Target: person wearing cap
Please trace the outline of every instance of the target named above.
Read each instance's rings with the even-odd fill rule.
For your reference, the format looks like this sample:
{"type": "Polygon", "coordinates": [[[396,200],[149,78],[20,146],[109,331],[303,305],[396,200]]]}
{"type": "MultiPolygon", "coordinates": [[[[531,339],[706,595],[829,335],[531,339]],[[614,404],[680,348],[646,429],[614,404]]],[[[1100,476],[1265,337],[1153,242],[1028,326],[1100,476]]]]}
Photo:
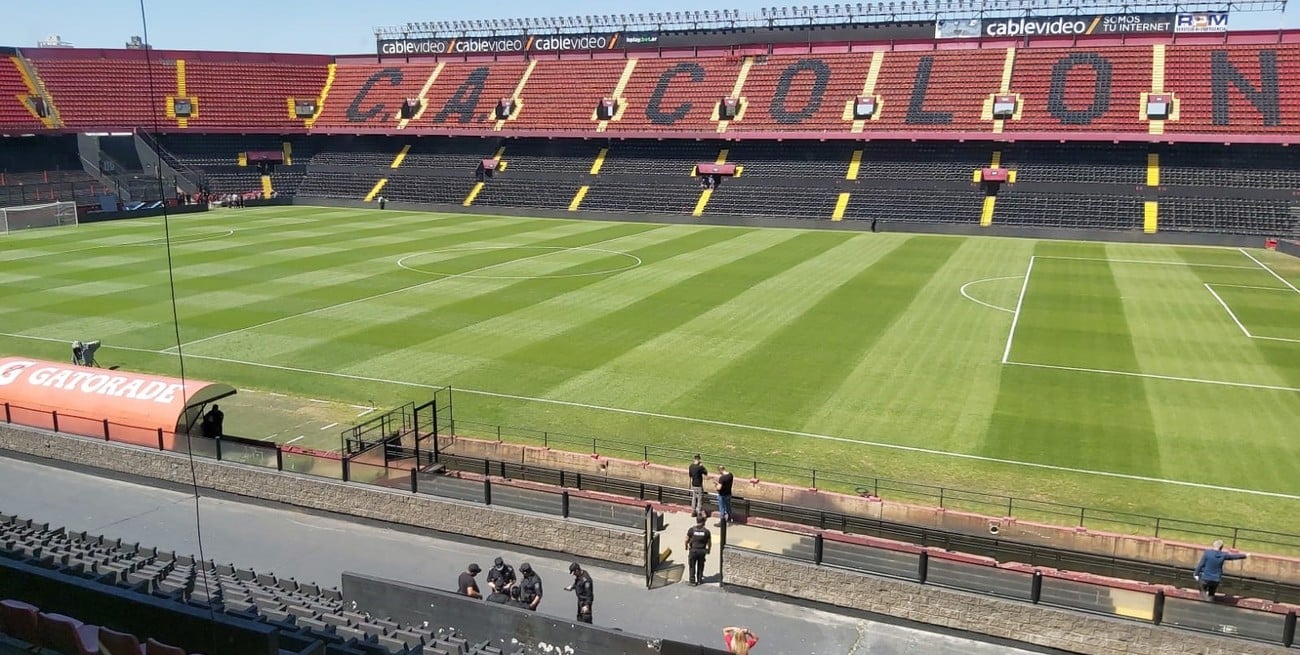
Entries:
{"type": "Polygon", "coordinates": [[[694,457],[693,462],[688,469],[692,508],[692,514],[697,515],[704,513],[704,506],[703,502],[704,494],[704,480],[708,473],[707,468],[702,465],[701,460],[701,455],[697,454],[694,457]]]}
{"type": "Polygon", "coordinates": [[[594,593],[593,582],[589,574],[581,568],[579,564],[575,562],[570,564],[569,571],[574,577],[574,583],[566,587],[566,591],[575,591],[577,599],[577,621],[589,624],[593,622],[593,611],[594,593]]]}
{"type": "Polygon", "coordinates": [[[470,563],[466,571],[460,574],[458,580],[458,586],[457,593],[474,598],[483,598],[476,581],[475,578],[482,570],[477,563],[470,563]]]}
{"type": "Polygon", "coordinates": [[[688,559],[689,585],[696,586],[703,583],[705,559],[711,551],[711,533],[705,525],[706,517],[701,513],[696,520],[696,525],[688,529],[685,542],[688,553],[688,559]]]}
{"type": "Polygon", "coordinates": [[[503,593],[507,591],[509,587],[517,581],[516,575],[513,567],[505,563],[502,557],[499,556],[495,558],[493,567],[488,574],[488,583],[490,591],[503,593]]]}
{"type": "Polygon", "coordinates": [[[543,595],[543,589],[542,580],[533,569],[529,563],[525,562],[520,567],[520,571],[523,577],[519,583],[511,588],[512,592],[516,590],[520,592],[518,596],[520,601],[529,609],[535,611],[540,603],[543,595]]]}
{"type": "Polygon", "coordinates": [[[1223,552],[1224,542],[1220,540],[1215,540],[1210,548],[1204,552],[1194,571],[1194,579],[1200,584],[1200,592],[1202,600],[1209,601],[1213,600],[1222,579],[1224,565],[1227,561],[1247,559],[1247,555],[1239,552],[1223,552]]]}
{"type": "Polygon", "coordinates": [[[487,602],[505,605],[511,601],[511,596],[507,588],[495,589],[494,587],[489,593],[485,599],[487,602]]]}

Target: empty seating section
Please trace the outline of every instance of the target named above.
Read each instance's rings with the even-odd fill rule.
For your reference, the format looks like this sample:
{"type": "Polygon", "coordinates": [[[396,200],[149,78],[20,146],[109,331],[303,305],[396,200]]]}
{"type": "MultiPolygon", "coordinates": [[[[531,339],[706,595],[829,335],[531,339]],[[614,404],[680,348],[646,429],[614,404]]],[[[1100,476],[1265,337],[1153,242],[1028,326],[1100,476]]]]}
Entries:
{"type": "MultiPolygon", "coordinates": [[[[624,60],[604,59],[600,60],[542,60],[538,62],[521,94],[522,104],[516,119],[508,123],[509,129],[542,129],[595,131],[598,122],[593,119],[598,102],[612,95],[627,64],[624,60]]],[[[634,111],[630,105],[626,111],[634,111]]]]}
{"type": "Polygon", "coordinates": [[[1129,230],[1141,229],[1143,225],[1143,198],[1136,196],[1117,196],[1085,194],[1012,192],[999,194],[994,221],[999,224],[1018,226],[1129,230]]]}
{"type": "Polygon", "coordinates": [[[686,142],[629,141],[611,143],[601,174],[635,174],[639,175],[679,177],[691,181],[690,176],[696,164],[703,161],[716,161],[723,143],[686,142]]]}
{"type": "Polygon", "coordinates": [[[1294,152],[1294,146],[1248,145],[1227,146],[1204,144],[1181,144],[1168,148],[1161,156],[1160,171],[1162,185],[1211,186],[1238,188],[1287,189],[1300,189],[1300,156],[1294,152]]]}
{"type": "Polygon", "coordinates": [[[15,129],[43,129],[43,124],[18,99],[30,93],[22,78],[21,72],[11,56],[0,53],[0,130],[15,129]]]}
{"type": "Polygon", "coordinates": [[[922,52],[886,52],[874,94],[881,98],[878,120],[865,121],[864,130],[988,131],[991,124],[981,119],[984,100],[999,88],[1006,50],[998,49],[922,52]]]}
{"type": "Polygon", "coordinates": [[[508,163],[508,171],[546,171],[564,173],[584,174],[590,171],[602,146],[599,142],[558,140],[511,140],[506,143],[504,158],[508,163]]]}
{"type": "Polygon", "coordinates": [[[150,67],[139,53],[138,58],[96,59],[34,59],[33,63],[59,111],[63,123],[70,128],[127,130],[138,127],[152,127],[156,121],[161,124],[167,120],[165,96],[174,95],[176,78],[175,62],[171,60],[154,60],[150,67]],[[154,82],[152,94],[150,88],[150,71],[154,82]]]}
{"type": "Polygon", "coordinates": [[[692,178],[684,176],[680,178],[665,178],[652,182],[636,182],[601,180],[591,187],[582,204],[582,210],[594,211],[691,215],[701,193],[699,186],[692,178]]]}
{"type": "Polygon", "coordinates": [[[484,159],[490,159],[499,148],[498,142],[493,140],[437,137],[425,137],[413,140],[412,146],[402,164],[401,169],[423,168],[462,171],[465,177],[472,179],[476,169],[484,159]]]}
{"type": "Polygon", "coordinates": [[[821,187],[776,186],[768,187],[732,184],[725,182],[712,193],[707,213],[713,215],[756,216],[776,218],[796,218],[827,219],[832,215],[838,198],[836,189],[821,187]]]}
{"type": "Polygon", "coordinates": [[[627,105],[621,120],[609,124],[609,132],[630,131],[714,131],[718,127],[714,119],[720,99],[731,95],[740,70],[740,63],[722,58],[678,59],[674,58],[654,59],[647,58],[639,60],[623,94],[627,105]]]}
{"type": "Polygon", "coordinates": [[[941,180],[957,182],[970,182],[975,169],[988,166],[993,148],[987,145],[976,145],[936,142],[915,143],[899,142],[872,142],[861,145],[863,152],[858,174],[859,180],[883,179],[906,180],[941,180]]]}
{"type": "Polygon", "coordinates": [[[387,178],[388,182],[381,192],[388,200],[404,202],[460,205],[466,198],[475,183],[475,178],[471,175],[453,177],[404,172],[399,170],[387,178]]]}
{"type": "Polygon", "coordinates": [[[310,160],[311,165],[334,165],[364,167],[389,167],[401,150],[402,141],[391,137],[378,136],[374,137],[335,137],[324,143],[315,151],[310,160]]]}
{"type": "Polygon", "coordinates": [[[983,195],[974,190],[873,188],[869,189],[860,189],[853,193],[846,208],[845,219],[853,219],[910,222],[975,223],[979,221],[983,195]]]}
{"type": "MultiPolygon", "coordinates": [[[[1149,124],[1140,120],[1141,94],[1151,90],[1152,72],[1152,46],[1115,46],[1107,49],[1073,48],[1026,48],[1017,50],[1011,91],[1020,94],[1022,103],[1022,119],[1006,121],[1005,131],[1085,131],[1146,132],[1149,124]]],[[[1166,87],[1173,87],[1176,77],[1167,77],[1166,87]]]]}
{"type": "Polygon", "coordinates": [[[1044,182],[1145,185],[1147,168],[1147,147],[1116,144],[1095,144],[1079,142],[1064,144],[1022,142],[1001,147],[1001,167],[1016,170],[1018,182],[1044,182]]]}
{"type": "MultiPolygon", "coordinates": [[[[357,649],[341,652],[375,655],[417,655],[435,653],[470,655],[501,655],[523,651],[522,641],[514,641],[520,648],[506,651],[488,641],[473,643],[450,628],[407,625],[359,611],[355,603],[347,601],[337,589],[217,563],[133,543],[77,532],[0,514],[0,556],[108,584],[248,620],[264,622],[281,630],[281,634],[357,649]]],[[[16,601],[4,601],[0,619],[7,628],[10,615],[31,606],[16,601]]],[[[86,639],[98,640],[99,630],[84,630],[86,639]]],[[[9,634],[15,638],[38,637],[39,630],[28,634],[9,634]]],[[[326,650],[307,650],[302,652],[337,652],[326,650]]],[[[512,640],[499,638],[504,647],[512,640]]],[[[98,644],[90,652],[99,653],[98,644]]]]}
{"type": "Polygon", "coordinates": [[[730,145],[728,160],[733,161],[742,167],[742,174],[744,178],[762,177],[785,178],[815,178],[828,181],[845,178],[856,144],[842,142],[808,143],[795,147],[780,143],[756,141],[743,141],[730,145]]]}
{"type": "Polygon", "coordinates": [[[1263,46],[1223,45],[1170,46],[1167,51],[1166,86],[1180,99],[1179,120],[1167,123],[1166,130],[1172,132],[1226,132],[1230,133],[1295,132],[1300,124],[1300,45],[1294,44],[1263,46]],[[1265,80],[1275,81],[1276,85],[1265,84],[1265,80]],[[1220,90],[1216,99],[1216,84],[1220,90]]]}
{"type": "Polygon", "coordinates": [[[498,61],[494,62],[449,62],[443,68],[426,97],[426,107],[420,119],[415,125],[441,129],[491,131],[496,121],[494,109],[501,98],[512,95],[528,64],[522,61],[498,61]]]}
{"type": "Polygon", "coordinates": [[[1290,201],[1267,199],[1234,199],[1167,197],[1160,202],[1159,209],[1161,230],[1211,232],[1293,238],[1300,235],[1300,223],[1290,201]]]}
{"type": "MultiPolygon", "coordinates": [[[[201,60],[186,60],[186,94],[197,99],[197,116],[189,120],[189,130],[209,127],[238,127],[258,129],[302,128],[304,120],[295,118],[289,99],[316,100],[325,82],[327,66],[279,63],[212,62],[201,60]]],[[[175,78],[161,86],[170,91],[165,95],[175,95],[175,78]]]]}
{"type": "Polygon", "coordinates": [[[852,122],[844,120],[845,106],[860,94],[871,64],[871,53],[848,54],[786,55],[756,58],[741,94],[749,100],[742,120],[733,123],[728,131],[765,130],[769,131],[798,130],[844,132],[852,122]]]}
{"type": "MultiPolygon", "coordinates": [[[[296,191],[297,195],[324,198],[363,200],[379,180],[379,176],[371,174],[352,172],[322,171],[310,171],[302,181],[296,191]]],[[[391,197],[391,191],[385,187],[383,191],[385,195],[391,197]]]]}
{"type": "Polygon", "coordinates": [[[356,126],[362,124],[367,126],[396,128],[401,119],[400,112],[403,102],[408,99],[418,97],[423,86],[436,68],[436,63],[398,64],[394,63],[357,65],[343,64],[337,65],[335,78],[315,126],[323,128],[356,126]]]}
{"type": "Polygon", "coordinates": [[[521,179],[512,179],[508,175],[488,180],[474,202],[474,206],[491,206],[552,209],[567,209],[579,186],[577,182],[559,182],[547,180],[521,179]]]}

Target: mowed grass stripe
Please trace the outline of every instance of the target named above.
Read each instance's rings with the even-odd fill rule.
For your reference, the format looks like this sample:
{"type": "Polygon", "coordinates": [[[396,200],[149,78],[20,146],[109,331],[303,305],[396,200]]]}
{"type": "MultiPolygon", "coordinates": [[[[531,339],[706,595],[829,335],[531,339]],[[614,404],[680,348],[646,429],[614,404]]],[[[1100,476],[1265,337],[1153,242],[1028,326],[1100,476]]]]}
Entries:
{"type": "Polygon", "coordinates": [[[614,311],[576,325],[563,333],[502,355],[489,366],[469,371],[456,379],[456,385],[498,385],[504,375],[516,376],[512,387],[524,393],[538,395],[586,372],[598,370],[638,346],[677,329],[712,309],[728,302],[764,276],[777,274],[825,251],[844,237],[830,233],[755,233],[751,239],[764,244],[761,248],[734,254],[731,258],[717,257],[694,275],[643,297],[614,311]]]}
{"type": "MultiPolygon", "coordinates": [[[[1011,366],[1002,372],[998,398],[980,454],[997,458],[1158,477],[1164,474],[1143,379],[1011,366]]],[[[1095,257],[1103,261],[1038,259],[1024,297],[1011,357],[1012,361],[1132,371],[1140,371],[1122,299],[1102,244],[1037,243],[1035,254],[1095,257]]]]}
{"type": "MultiPolygon", "coordinates": [[[[1014,308],[1026,262],[1034,249],[1034,241],[961,240],[959,250],[920,288],[910,306],[870,348],[843,382],[810,417],[803,429],[810,432],[840,434],[958,452],[977,453],[997,399],[1002,367],[999,363],[1012,315],[971,302],[959,294],[963,284],[993,279],[970,287],[969,292],[995,305],[1014,308]]],[[[858,455],[878,464],[872,468],[884,475],[923,479],[932,478],[948,465],[945,460],[908,453],[897,455],[876,451],[858,455]]]]}
{"type": "MultiPolygon", "coordinates": [[[[571,311],[557,299],[572,295],[584,295],[593,287],[610,288],[610,275],[574,275],[591,271],[591,261],[575,264],[562,253],[543,254],[527,249],[515,254],[535,257],[504,267],[512,275],[531,269],[535,275],[557,276],[538,279],[454,279],[423,298],[392,297],[390,303],[370,303],[338,326],[333,338],[347,342],[346,352],[336,353],[327,361],[335,369],[359,374],[411,376],[450,382],[457,381],[459,372],[495,359],[524,344],[535,343],[586,318],[586,312],[614,311],[598,301],[604,294],[591,292],[592,304],[583,311],[571,311]],[[393,349],[393,337],[403,337],[404,349],[393,349]],[[504,327],[484,328],[485,323],[504,327]]],[[[603,242],[597,247],[628,252],[650,261],[663,261],[674,255],[703,248],[736,234],[701,235],[696,230],[642,226],[642,230],[603,242]]],[[[624,265],[624,256],[591,254],[597,263],[603,261],[607,269],[624,265]]],[[[308,326],[298,323],[286,343],[307,338],[300,331],[308,326]]],[[[526,375],[527,371],[511,371],[511,380],[526,375]]]]}
{"type": "Polygon", "coordinates": [[[724,369],[694,387],[669,408],[671,412],[692,415],[712,415],[743,416],[747,422],[786,428],[800,428],[854,369],[865,352],[878,340],[910,305],[918,290],[957,250],[961,240],[939,237],[912,237],[870,265],[860,268],[856,274],[795,319],[724,369]]]}
{"type": "MultiPolygon", "coordinates": [[[[315,366],[340,371],[375,356],[415,345],[412,340],[421,335],[435,335],[462,326],[462,321],[478,320],[496,313],[503,303],[531,303],[540,300],[537,290],[548,287],[536,282],[549,282],[551,291],[561,293],[566,285],[590,284],[596,277],[575,277],[537,281],[531,280],[451,277],[422,275],[423,285],[384,296],[297,316],[196,345],[203,354],[241,353],[240,357],[272,358],[276,361],[312,361],[315,366]],[[339,347],[317,348],[320,342],[336,343],[339,347]],[[525,288],[524,294],[512,293],[511,288],[525,288]]],[[[522,252],[513,249],[470,251],[453,260],[461,272],[468,273],[499,265],[508,266],[523,258],[531,258],[541,273],[562,273],[575,268],[560,259],[551,264],[546,263],[554,248],[577,248],[609,243],[663,228],[647,224],[587,223],[583,232],[534,241],[530,245],[541,249],[522,252]]],[[[408,360],[424,378],[433,372],[427,365],[427,358],[408,360]]],[[[392,370],[370,371],[371,375],[386,377],[396,374],[392,370]]]]}
{"type": "MultiPolygon", "coordinates": [[[[676,328],[636,346],[605,365],[582,374],[544,392],[547,397],[586,398],[596,403],[660,411],[691,390],[695,384],[718,373],[814,306],[820,300],[853,277],[863,267],[873,263],[906,240],[895,236],[848,235],[820,251],[785,269],[755,280],[744,292],[712,308],[676,328]],[[650,384],[630,384],[648,371],[656,371],[650,384]]],[[[615,430],[626,433],[645,433],[645,438],[686,447],[720,431],[712,426],[653,424],[631,417],[620,417],[615,430]]],[[[743,420],[744,416],[719,416],[724,419],[743,420]]]]}
{"type": "MultiPolygon", "coordinates": [[[[616,274],[570,281],[540,280],[506,288],[518,299],[494,312],[486,312],[487,307],[473,306],[479,319],[453,330],[428,331],[414,341],[414,346],[427,354],[425,372],[435,372],[441,380],[458,381],[464,372],[490,364],[506,353],[517,351],[562,334],[583,323],[596,320],[746,252],[755,250],[775,240],[761,232],[689,226],[675,226],[605,244],[642,258],[642,266],[616,274]]],[[[375,355],[357,370],[403,371],[411,367],[411,360],[400,352],[388,352],[375,355]]]]}
{"type": "MultiPolygon", "coordinates": [[[[362,261],[354,263],[369,268],[372,275],[333,286],[322,285],[306,292],[276,286],[274,268],[263,267],[261,283],[249,283],[257,290],[247,296],[242,304],[212,307],[202,295],[187,292],[183,284],[177,284],[178,303],[183,309],[199,305],[208,311],[184,311],[181,316],[186,339],[200,338],[279,317],[422,282],[428,277],[401,269],[393,263],[381,266],[362,261]],[[207,328],[205,332],[190,333],[196,327],[207,328]]],[[[134,269],[137,279],[146,280],[153,275],[155,283],[108,296],[91,296],[45,292],[9,297],[10,302],[25,309],[24,317],[32,324],[48,329],[72,327],[88,314],[99,317],[148,323],[171,323],[171,299],[165,285],[167,272],[154,270],[160,263],[155,260],[138,262],[123,269],[134,269]]],[[[516,226],[514,232],[502,225],[446,239],[447,243],[482,238],[493,240],[507,234],[533,230],[561,230],[569,232],[585,229],[539,221],[516,226]]],[[[129,345],[157,348],[158,338],[171,342],[173,335],[169,326],[151,333],[131,331],[129,345]]],[[[268,267],[285,266],[284,270],[303,270],[299,266],[326,267],[333,257],[326,257],[303,261],[269,264],[268,267]]],[[[227,299],[241,288],[223,275],[214,275],[215,285],[227,299]]],[[[353,257],[383,258],[384,250],[380,249],[351,253],[353,257]]],[[[267,254],[262,261],[275,261],[274,256],[267,254]]],[[[84,276],[91,277],[97,273],[89,270],[84,276]]],[[[390,248],[403,247],[396,242],[390,248]]]]}

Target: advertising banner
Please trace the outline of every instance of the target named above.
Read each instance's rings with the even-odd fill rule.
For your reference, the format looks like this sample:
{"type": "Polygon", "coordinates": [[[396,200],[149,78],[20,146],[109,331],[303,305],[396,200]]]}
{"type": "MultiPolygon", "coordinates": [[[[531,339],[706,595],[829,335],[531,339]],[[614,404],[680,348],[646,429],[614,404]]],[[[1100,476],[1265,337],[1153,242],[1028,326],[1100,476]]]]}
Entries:
{"type": "Polygon", "coordinates": [[[1197,12],[1195,13],[1179,13],[1176,18],[1176,22],[1174,30],[1177,33],[1220,33],[1228,31],[1229,12],[1197,12]]]}
{"type": "MultiPolygon", "coordinates": [[[[529,35],[522,34],[490,36],[439,38],[382,39],[377,41],[378,53],[382,56],[456,55],[475,54],[543,52],[563,52],[613,49],[621,45],[621,34],[617,32],[602,33],[529,35]]],[[[655,42],[645,40],[651,38],[657,39],[657,35],[640,33],[635,35],[641,45],[655,42]]]]}
{"type": "Polygon", "coordinates": [[[114,440],[158,447],[157,429],[164,430],[164,446],[173,442],[174,433],[183,431],[195,416],[199,405],[234,394],[234,389],[226,385],[24,358],[0,358],[0,402],[9,404],[11,422],[46,429],[56,429],[63,432],[102,437],[107,428],[114,440]]]}
{"type": "Polygon", "coordinates": [[[940,19],[936,21],[934,38],[939,39],[968,38],[979,38],[982,33],[982,21],[978,18],[971,18],[967,19],[940,19]]]}
{"type": "Polygon", "coordinates": [[[1175,15],[1171,14],[1092,14],[1048,17],[1017,17],[984,19],[982,34],[988,37],[1077,36],[1097,34],[1124,34],[1169,33],[1173,31],[1175,15]]]}

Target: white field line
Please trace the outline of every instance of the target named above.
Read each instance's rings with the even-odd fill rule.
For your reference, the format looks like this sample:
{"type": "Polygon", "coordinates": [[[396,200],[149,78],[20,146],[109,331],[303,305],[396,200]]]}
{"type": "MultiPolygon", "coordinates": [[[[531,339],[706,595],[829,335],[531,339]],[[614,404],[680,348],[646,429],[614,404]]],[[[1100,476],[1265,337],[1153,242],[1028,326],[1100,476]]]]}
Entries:
{"type": "Polygon", "coordinates": [[[1022,276],[1005,276],[1003,277],[995,277],[982,279],[968,282],[960,287],[959,291],[962,296],[971,301],[983,306],[996,310],[1008,313],[1015,313],[1013,310],[982,301],[970,295],[967,291],[968,287],[987,282],[1011,279],[1018,279],[1022,276]]]}
{"type": "Polygon", "coordinates": [[[1282,291],[1290,291],[1283,287],[1271,287],[1248,285],[1227,284],[1219,283],[1213,283],[1213,286],[1223,288],[1237,288],[1257,290],[1282,291]]]}
{"type": "Polygon", "coordinates": [[[304,438],[305,438],[306,435],[301,435],[299,436],[286,442],[286,445],[294,443],[304,438]]]}
{"type": "Polygon", "coordinates": [[[318,429],[322,431],[335,427],[339,425],[339,423],[335,422],[333,422],[318,429]]]}
{"type": "MultiPolygon", "coordinates": [[[[721,427],[726,427],[922,454],[1037,469],[1129,480],[1292,500],[1300,500],[1298,495],[1177,480],[1020,461],[910,446],[845,438],[836,436],[716,420],[675,415],[554,399],[518,395],[463,388],[455,388],[461,393],[591,410],[721,427]]],[[[277,370],[424,389],[440,389],[445,387],[420,383],[244,361],[220,357],[197,355],[185,355],[191,358],[277,370]]],[[[1147,377],[1174,381],[1197,382],[1241,387],[1300,392],[1300,388],[1276,387],[1108,371],[1018,363],[1012,365],[1147,377]]],[[[176,353],[153,350],[106,345],[105,348],[159,355],[176,356],[176,353]]],[[[1,333],[0,336],[65,343],[69,340],[1,333]]]]}
{"type": "Polygon", "coordinates": [[[359,417],[364,416],[375,411],[377,411],[373,408],[368,408],[361,412],[356,415],[356,417],[359,417]]]}
{"type": "Polygon", "coordinates": [[[1013,313],[1013,317],[1002,359],[1003,364],[1008,363],[1013,344],[1014,337],[1027,289],[1030,279],[1035,261],[1037,257],[1031,256],[1024,278],[1021,290],[1013,313]]]}
{"type": "Polygon", "coordinates": [[[1085,261],[1096,261],[1116,263],[1160,265],[1169,265],[1202,268],[1245,269],[1255,270],[1256,266],[1236,265],[1192,263],[1175,261],[1144,260],[1114,259],[1090,257],[1035,255],[1035,257],[1045,259],[1085,261]]]}
{"type": "Polygon", "coordinates": [[[1239,253],[1240,252],[1276,278],[1293,291],[1300,294],[1300,289],[1295,286],[1289,281],[1277,273],[1271,268],[1256,258],[1243,248],[1239,248],[1239,253]]]}
{"type": "Polygon", "coordinates": [[[1208,282],[1204,286],[1209,291],[1228,314],[1231,319],[1244,334],[1248,337],[1254,337],[1246,327],[1242,323],[1229,306],[1208,282]]]}
{"type": "Polygon", "coordinates": [[[480,267],[458,274],[449,275],[393,290],[331,305],[315,308],[253,325],[186,342],[166,349],[170,353],[198,344],[280,323],[286,321],[329,310],[341,308],[429,286],[441,282],[462,277],[466,277],[497,267],[539,258],[561,252],[586,249],[633,235],[622,235],[582,246],[554,251],[546,251],[539,254],[501,262],[480,267]]]}
{"type": "Polygon", "coordinates": [[[1241,388],[1288,392],[1300,392],[1300,387],[1292,387],[1216,380],[1154,374],[1114,370],[1019,362],[1006,362],[1007,365],[1099,374],[1104,374],[1181,382],[1205,384],[1241,388]]]}
{"type": "Polygon", "coordinates": [[[1285,338],[1253,335],[1252,334],[1252,338],[1257,339],[1275,341],[1293,343],[1300,343],[1300,339],[1285,338]]]}

